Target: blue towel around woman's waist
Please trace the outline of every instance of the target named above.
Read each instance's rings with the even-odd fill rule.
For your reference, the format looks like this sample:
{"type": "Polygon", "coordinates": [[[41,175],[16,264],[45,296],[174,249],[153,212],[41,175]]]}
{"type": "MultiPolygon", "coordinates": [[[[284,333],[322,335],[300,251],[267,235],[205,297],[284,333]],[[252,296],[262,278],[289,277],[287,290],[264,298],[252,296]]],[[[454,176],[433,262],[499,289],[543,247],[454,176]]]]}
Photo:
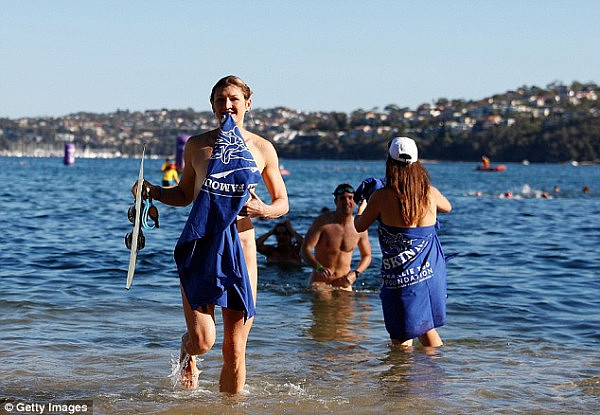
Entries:
{"type": "Polygon", "coordinates": [[[403,341],[423,334],[430,329],[444,325],[446,321],[446,262],[451,258],[445,256],[436,232],[437,223],[431,226],[411,228],[402,228],[386,225],[380,222],[378,232],[380,245],[382,252],[382,263],[381,267],[382,283],[380,295],[383,302],[384,314],[386,318],[386,327],[394,337],[403,341]]]}
{"type": "Polygon", "coordinates": [[[382,266],[383,288],[402,288],[417,284],[436,275],[445,281],[446,275],[446,257],[443,252],[439,239],[435,230],[438,224],[430,226],[411,228],[398,228],[380,223],[378,231],[379,241],[382,252],[382,266]]]}
{"type": "Polygon", "coordinates": [[[176,245],[174,255],[183,289],[192,310],[208,303],[243,311],[246,320],[255,314],[253,296],[243,252],[236,227],[235,219],[246,202],[250,197],[249,190],[256,186],[261,177],[258,167],[231,115],[227,114],[219,132],[209,162],[205,179],[193,205],[186,223],[176,245]]]}

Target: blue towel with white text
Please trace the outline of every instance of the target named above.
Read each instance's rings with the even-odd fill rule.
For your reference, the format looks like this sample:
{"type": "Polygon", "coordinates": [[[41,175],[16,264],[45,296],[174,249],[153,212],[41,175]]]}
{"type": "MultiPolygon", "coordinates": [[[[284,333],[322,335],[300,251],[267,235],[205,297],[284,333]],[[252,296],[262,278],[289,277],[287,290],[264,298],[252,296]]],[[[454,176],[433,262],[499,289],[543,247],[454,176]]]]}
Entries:
{"type": "Polygon", "coordinates": [[[402,228],[386,225],[380,222],[378,231],[379,241],[382,252],[382,263],[381,267],[382,283],[380,295],[386,328],[391,338],[403,341],[417,337],[436,327],[444,325],[446,321],[446,299],[447,295],[446,276],[446,262],[455,255],[445,256],[436,232],[440,223],[430,226],[411,228],[402,228]]]}
{"type": "Polygon", "coordinates": [[[241,209],[250,197],[249,190],[255,188],[261,177],[258,167],[231,115],[227,114],[218,134],[209,162],[205,179],[193,205],[186,223],[176,245],[174,255],[183,289],[193,310],[208,303],[243,311],[245,320],[252,317],[255,313],[253,295],[235,220],[241,209]]]}

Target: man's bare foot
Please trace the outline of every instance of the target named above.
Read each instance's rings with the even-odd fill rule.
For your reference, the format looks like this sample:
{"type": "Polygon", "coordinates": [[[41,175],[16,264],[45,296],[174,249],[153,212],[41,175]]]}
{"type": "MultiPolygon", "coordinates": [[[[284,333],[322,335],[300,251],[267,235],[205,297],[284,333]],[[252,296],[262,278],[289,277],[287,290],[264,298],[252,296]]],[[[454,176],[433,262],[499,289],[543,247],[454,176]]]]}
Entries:
{"type": "Polygon", "coordinates": [[[197,387],[199,372],[196,367],[195,357],[188,354],[184,351],[182,346],[180,357],[180,381],[182,386],[187,389],[193,389],[197,387]]]}

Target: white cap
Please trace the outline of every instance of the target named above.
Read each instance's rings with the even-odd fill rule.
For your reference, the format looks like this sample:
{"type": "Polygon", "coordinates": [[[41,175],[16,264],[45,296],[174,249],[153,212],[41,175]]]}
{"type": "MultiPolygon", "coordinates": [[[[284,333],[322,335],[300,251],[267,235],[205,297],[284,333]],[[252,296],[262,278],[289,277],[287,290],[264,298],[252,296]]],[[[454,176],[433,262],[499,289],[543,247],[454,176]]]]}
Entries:
{"type": "Polygon", "coordinates": [[[398,161],[404,162],[407,164],[412,164],[418,160],[418,152],[416,144],[414,140],[408,137],[397,137],[392,139],[388,152],[391,158],[398,161]]]}

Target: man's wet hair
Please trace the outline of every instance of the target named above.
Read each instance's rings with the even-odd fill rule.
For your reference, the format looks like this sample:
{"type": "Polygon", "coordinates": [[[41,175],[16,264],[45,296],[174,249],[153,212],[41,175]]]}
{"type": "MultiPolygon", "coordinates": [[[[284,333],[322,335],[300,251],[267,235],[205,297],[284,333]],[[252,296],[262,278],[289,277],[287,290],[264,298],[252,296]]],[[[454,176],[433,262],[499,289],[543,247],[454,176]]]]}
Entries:
{"type": "Polygon", "coordinates": [[[344,183],[343,184],[339,184],[335,189],[333,193],[334,197],[335,195],[336,197],[345,193],[349,193],[354,194],[355,192],[354,188],[350,184],[344,183]]]}

